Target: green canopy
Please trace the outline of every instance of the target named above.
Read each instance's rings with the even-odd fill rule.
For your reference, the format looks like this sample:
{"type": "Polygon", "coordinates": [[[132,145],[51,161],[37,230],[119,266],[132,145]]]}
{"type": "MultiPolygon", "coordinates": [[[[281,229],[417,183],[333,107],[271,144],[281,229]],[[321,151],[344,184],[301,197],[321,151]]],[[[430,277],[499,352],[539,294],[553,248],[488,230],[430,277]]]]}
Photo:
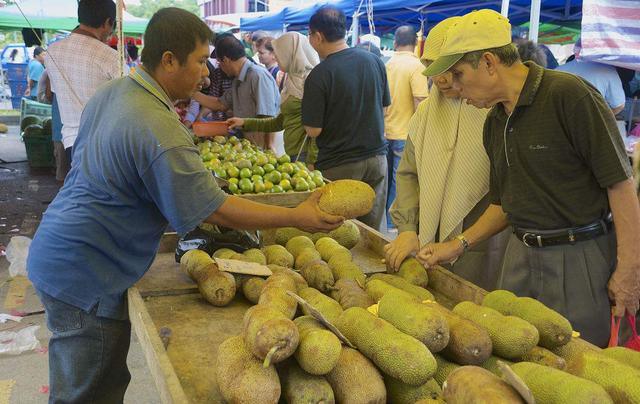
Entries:
{"type": "MultiPolygon", "coordinates": [[[[25,0],[20,3],[20,8],[16,5],[0,8],[0,29],[17,29],[33,27],[48,30],[72,30],[78,25],[77,14],[77,0],[25,0]]],[[[143,34],[149,20],[135,17],[125,11],[123,12],[123,32],[130,34],[143,34]]]]}

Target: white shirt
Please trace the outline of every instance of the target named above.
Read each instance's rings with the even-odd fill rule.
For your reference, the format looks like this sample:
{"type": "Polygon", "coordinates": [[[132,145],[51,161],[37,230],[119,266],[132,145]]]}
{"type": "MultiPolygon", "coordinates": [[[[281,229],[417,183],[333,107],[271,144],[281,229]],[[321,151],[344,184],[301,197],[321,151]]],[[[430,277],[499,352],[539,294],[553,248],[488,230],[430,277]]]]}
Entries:
{"type": "Polygon", "coordinates": [[[77,136],[81,114],[87,102],[91,98],[101,85],[112,79],[119,77],[119,67],[118,53],[107,45],[92,37],[76,33],[72,33],[69,37],[55,43],[50,46],[47,51],[45,62],[51,83],[51,87],[56,96],[63,125],[62,130],[62,141],[65,148],[72,147],[77,136]]]}

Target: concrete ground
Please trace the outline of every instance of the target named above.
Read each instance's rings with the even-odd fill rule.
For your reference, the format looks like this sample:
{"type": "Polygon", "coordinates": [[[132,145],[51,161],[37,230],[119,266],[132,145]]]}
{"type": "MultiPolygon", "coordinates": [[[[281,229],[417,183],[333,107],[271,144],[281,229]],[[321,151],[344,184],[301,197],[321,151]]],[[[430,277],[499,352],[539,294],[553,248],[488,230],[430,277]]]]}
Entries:
{"type": "MultiPolygon", "coordinates": [[[[27,278],[22,277],[10,278],[8,269],[9,264],[1,251],[0,255],[0,314],[16,314],[24,316],[20,323],[10,321],[0,325],[0,344],[6,343],[6,333],[31,325],[39,327],[36,334],[40,347],[16,355],[0,354],[0,404],[27,404],[46,403],[48,399],[48,362],[47,347],[50,334],[46,327],[42,306],[27,278]]],[[[20,140],[18,127],[10,126],[9,134],[0,134],[0,251],[4,250],[13,236],[23,236],[32,237],[44,211],[53,199],[61,184],[57,183],[52,169],[31,170],[28,165],[24,145],[20,140]]],[[[125,403],[159,403],[160,401],[153,379],[149,371],[138,340],[133,332],[128,364],[133,377],[125,398],[125,403]]]]}

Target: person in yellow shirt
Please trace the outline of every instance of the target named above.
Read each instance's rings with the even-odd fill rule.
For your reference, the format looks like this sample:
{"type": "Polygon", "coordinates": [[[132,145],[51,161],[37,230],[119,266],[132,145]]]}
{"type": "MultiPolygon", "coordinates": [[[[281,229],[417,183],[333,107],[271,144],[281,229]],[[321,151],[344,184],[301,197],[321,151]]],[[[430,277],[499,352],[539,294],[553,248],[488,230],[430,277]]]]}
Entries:
{"type": "Polygon", "coordinates": [[[387,219],[387,230],[396,229],[389,215],[389,209],[396,195],[396,184],[395,177],[398,165],[401,159],[408,133],[408,127],[409,121],[414,113],[418,104],[428,96],[428,80],[422,73],[423,67],[419,59],[414,53],[417,38],[414,28],[410,26],[401,26],[395,31],[394,54],[386,64],[386,68],[391,97],[391,103],[385,114],[385,137],[387,142],[388,176],[388,189],[386,205],[387,219]]]}

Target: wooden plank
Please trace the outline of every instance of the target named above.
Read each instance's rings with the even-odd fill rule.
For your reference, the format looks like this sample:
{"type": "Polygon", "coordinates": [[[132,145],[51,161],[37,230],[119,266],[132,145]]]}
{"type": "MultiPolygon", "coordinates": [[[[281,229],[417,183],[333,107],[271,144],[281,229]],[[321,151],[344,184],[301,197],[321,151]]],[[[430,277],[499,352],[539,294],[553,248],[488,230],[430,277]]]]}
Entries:
{"type": "Polygon", "coordinates": [[[242,319],[247,309],[253,305],[239,295],[226,307],[215,307],[204,301],[199,294],[174,296],[152,297],[145,300],[146,308],[156,326],[157,333],[162,328],[170,328],[171,336],[166,352],[186,396],[192,403],[215,404],[224,402],[218,388],[215,369],[218,347],[225,339],[242,333],[242,319]]]}
{"type": "Polygon", "coordinates": [[[428,270],[429,282],[429,289],[436,291],[441,295],[454,302],[459,302],[465,300],[472,301],[480,305],[487,292],[483,289],[471,283],[442,267],[439,266],[428,270]]]}
{"type": "Polygon", "coordinates": [[[172,364],[168,357],[153,321],[150,316],[144,302],[137,289],[135,287],[128,289],[128,295],[129,317],[142,347],[152,375],[155,381],[162,404],[188,404],[189,402],[177,377],[172,364]]]}

